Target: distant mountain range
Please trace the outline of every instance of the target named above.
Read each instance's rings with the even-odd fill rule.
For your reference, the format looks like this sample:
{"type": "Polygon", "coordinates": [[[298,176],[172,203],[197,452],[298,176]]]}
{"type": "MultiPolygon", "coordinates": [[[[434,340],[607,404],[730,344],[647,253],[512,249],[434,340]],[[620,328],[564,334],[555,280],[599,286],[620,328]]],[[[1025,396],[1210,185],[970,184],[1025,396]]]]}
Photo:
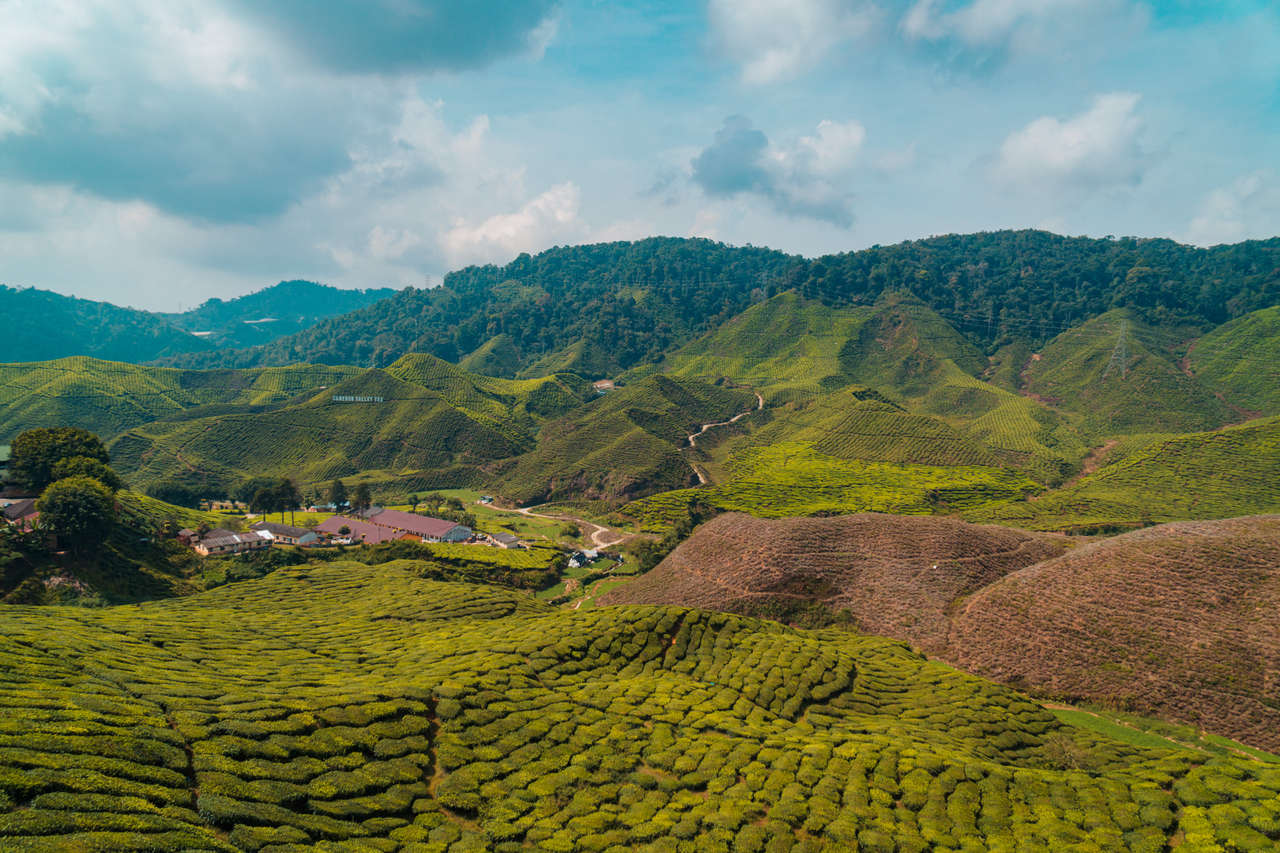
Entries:
{"type": "Polygon", "coordinates": [[[82,356],[138,363],[184,354],[204,352],[223,347],[241,347],[264,344],[309,327],[326,318],[358,309],[395,294],[391,289],[348,290],[304,281],[289,281],[231,300],[212,299],[184,313],[153,313],[31,288],[17,289],[0,285],[0,315],[6,319],[4,333],[0,338],[0,362],[20,362],[82,356]]]}

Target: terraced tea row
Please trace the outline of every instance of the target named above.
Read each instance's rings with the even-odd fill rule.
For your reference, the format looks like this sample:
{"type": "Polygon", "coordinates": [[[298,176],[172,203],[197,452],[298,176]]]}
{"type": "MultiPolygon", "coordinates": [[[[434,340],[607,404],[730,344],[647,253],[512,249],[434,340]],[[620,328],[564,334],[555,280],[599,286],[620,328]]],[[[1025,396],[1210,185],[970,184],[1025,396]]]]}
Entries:
{"type": "Polygon", "coordinates": [[[522,596],[485,587],[423,581],[412,563],[346,564],[296,568],[182,600],[101,610],[12,608],[0,628],[0,845],[7,849],[298,850],[311,848],[393,850],[755,850],[1164,849],[1171,839],[1265,850],[1280,838],[1280,767],[1125,746],[1064,725],[1044,709],[1013,692],[925,660],[896,642],[835,632],[806,632],[741,617],[679,608],[629,607],[577,613],[552,610],[522,596]]]}

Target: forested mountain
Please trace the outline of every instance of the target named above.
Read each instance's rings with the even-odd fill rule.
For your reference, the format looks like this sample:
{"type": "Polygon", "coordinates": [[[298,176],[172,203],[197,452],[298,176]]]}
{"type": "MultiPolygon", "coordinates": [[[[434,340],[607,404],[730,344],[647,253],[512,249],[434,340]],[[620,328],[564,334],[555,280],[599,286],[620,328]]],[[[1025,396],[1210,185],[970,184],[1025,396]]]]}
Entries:
{"type": "MultiPolygon", "coordinates": [[[[639,241],[556,248],[531,256],[523,254],[507,265],[470,267],[448,274],[440,288],[403,290],[393,298],[265,346],[238,352],[218,352],[171,359],[167,363],[185,366],[254,366],[300,362],[386,366],[407,352],[425,352],[457,363],[498,335],[520,369],[547,374],[565,369],[599,377],[656,358],[765,297],[765,288],[801,259],[763,248],[737,248],[704,239],[651,238],[639,241]]],[[[496,363],[512,366],[510,355],[496,363]]]]}
{"type": "Polygon", "coordinates": [[[396,291],[390,288],[344,289],[302,280],[284,281],[259,291],[228,300],[213,298],[188,311],[161,315],[183,330],[199,335],[212,347],[243,347],[262,344],[305,329],[326,318],[348,313],[394,295],[396,291]]]}
{"type": "Polygon", "coordinates": [[[308,327],[325,318],[349,312],[396,294],[392,289],[347,290],[305,281],[289,281],[231,300],[211,299],[194,309],[180,313],[156,313],[30,288],[17,289],[0,285],[0,314],[6,321],[0,341],[0,363],[39,361],[81,356],[124,362],[143,363],[181,354],[204,352],[219,347],[260,345],[308,327]]]}
{"type": "Polygon", "coordinates": [[[448,274],[441,288],[402,291],[392,299],[259,348],[181,355],[165,362],[185,366],[253,366],[311,362],[386,366],[408,351],[427,352],[454,362],[473,356],[468,365],[507,376],[545,374],[565,369],[599,377],[655,360],[763,298],[792,289],[829,305],[871,304],[891,290],[913,294],[980,347],[991,350],[1014,342],[1034,347],[1087,320],[1117,308],[1131,308],[1142,322],[1203,330],[1280,301],[1280,238],[1202,249],[1163,239],[1065,237],[1042,231],[1026,230],[943,236],[808,260],[754,247],[733,247],[703,239],[652,238],[639,241],[555,248],[533,256],[522,255],[505,266],[470,267],[448,274]]]}
{"type": "Polygon", "coordinates": [[[178,328],[163,318],[147,312],[30,288],[17,289],[0,285],[0,317],[4,317],[3,332],[0,336],[0,362],[21,362],[47,360],[76,355],[85,355],[109,360],[137,362],[208,349],[209,343],[178,328]]]}

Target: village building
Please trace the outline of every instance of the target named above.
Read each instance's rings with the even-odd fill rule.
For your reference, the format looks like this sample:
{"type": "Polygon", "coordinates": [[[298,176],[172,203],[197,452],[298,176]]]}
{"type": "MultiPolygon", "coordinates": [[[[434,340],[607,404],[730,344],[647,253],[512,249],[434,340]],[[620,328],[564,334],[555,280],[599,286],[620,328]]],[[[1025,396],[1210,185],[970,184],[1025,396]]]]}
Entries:
{"type": "Polygon", "coordinates": [[[271,538],[256,531],[238,533],[223,529],[214,529],[192,543],[193,550],[204,556],[217,556],[250,552],[269,548],[272,542],[271,538]]]}
{"type": "Polygon", "coordinates": [[[25,529],[33,528],[39,515],[35,505],[37,500],[33,498],[0,498],[0,517],[7,523],[25,529]]]}
{"type": "Polygon", "coordinates": [[[342,527],[348,528],[349,532],[346,536],[350,541],[371,544],[399,539],[427,542],[463,542],[473,537],[473,533],[469,527],[452,521],[419,515],[413,513],[376,507],[354,516],[333,516],[318,525],[316,530],[332,537],[343,538],[342,527]]]}
{"type": "Polygon", "coordinates": [[[270,537],[274,543],[289,545],[309,546],[318,543],[320,538],[314,530],[295,527],[288,525],[264,521],[253,524],[250,529],[270,537]]]}
{"type": "Polygon", "coordinates": [[[490,534],[490,538],[500,547],[507,549],[517,549],[524,548],[518,536],[508,532],[502,531],[490,534]]]}

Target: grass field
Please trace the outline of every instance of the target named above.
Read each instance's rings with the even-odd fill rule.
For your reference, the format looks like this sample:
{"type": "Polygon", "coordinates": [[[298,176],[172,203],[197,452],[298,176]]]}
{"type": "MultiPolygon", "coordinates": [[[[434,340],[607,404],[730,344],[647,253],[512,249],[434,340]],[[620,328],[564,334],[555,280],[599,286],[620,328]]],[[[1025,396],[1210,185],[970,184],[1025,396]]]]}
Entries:
{"type": "Polygon", "coordinates": [[[1227,402],[1262,415],[1280,414],[1280,368],[1277,364],[1277,355],[1280,351],[1280,306],[1273,306],[1246,315],[1224,324],[1195,342],[1187,361],[1197,377],[1221,393],[1227,402]]]}
{"type": "Polygon", "coordinates": [[[1174,842],[1206,849],[1267,849],[1280,837],[1280,768],[1257,761],[1129,745],[1071,725],[1019,694],[925,660],[898,643],[839,632],[806,632],[736,616],[676,608],[549,609],[528,597],[486,587],[421,580],[413,563],[292,567],[186,599],[111,609],[11,608],[0,626],[0,846],[14,850],[143,850],[382,849],[925,850],[951,849],[1162,850],[1174,842]]]}

